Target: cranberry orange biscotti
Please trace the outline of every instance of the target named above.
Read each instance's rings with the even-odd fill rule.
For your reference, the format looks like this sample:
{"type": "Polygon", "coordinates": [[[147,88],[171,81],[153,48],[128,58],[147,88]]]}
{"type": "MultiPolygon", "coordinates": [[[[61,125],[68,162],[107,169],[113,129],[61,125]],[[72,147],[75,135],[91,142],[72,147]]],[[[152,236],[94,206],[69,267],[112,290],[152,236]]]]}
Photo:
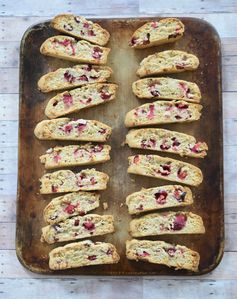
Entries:
{"type": "Polygon", "coordinates": [[[199,119],[201,115],[202,105],[190,103],[183,101],[156,101],[156,102],[144,104],[128,112],[125,117],[125,127],[134,127],[152,125],[174,123],[181,123],[194,121],[199,119]]]}
{"type": "Polygon", "coordinates": [[[114,232],[114,219],[112,215],[105,215],[89,214],[84,216],[76,216],[65,220],[65,221],[46,226],[42,228],[42,234],[41,241],[50,244],[67,241],[81,239],[96,236],[103,235],[114,232]]]}
{"type": "Polygon", "coordinates": [[[88,192],[81,191],[77,192],[71,193],[52,199],[50,202],[44,209],[43,214],[45,222],[49,224],[52,224],[60,222],[77,215],[82,216],[86,214],[90,211],[95,209],[99,206],[99,202],[100,194],[93,192],[88,192]]]}
{"type": "Polygon", "coordinates": [[[83,109],[106,103],[110,101],[114,100],[116,94],[117,86],[116,84],[108,83],[95,83],[93,84],[88,84],[78,88],[58,94],[54,97],[50,99],[45,109],[46,116],[52,119],[57,117],[66,115],[75,112],[77,112],[83,109]]]}
{"type": "Polygon", "coordinates": [[[104,29],[98,24],[91,21],[86,20],[85,18],[81,16],[77,16],[70,14],[60,14],[62,15],[57,15],[51,22],[51,26],[57,30],[68,34],[77,38],[86,40],[95,44],[102,45],[100,46],[106,45],[110,37],[110,35],[108,31],[104,29]]]}
{"type": "Polygon", "coordinates": [[[76,62],[80,63],[101,64],[106,64],[108,55],[110,51],[110,48],[101,47],[90,43],[86,41],[77,41],[75,38],[61,35],[55,36],[49,38],[41,45],[40,50],[41,54],[67,60],[76,62]]]}
{"type": "Polygon", "coordinates": [[[66,245],[62,247],[58,247],[49,252],[49,268],[52,270],[59,270],[89,266],[103,264],[113,264],[118,263],[120,258],[116,250],[115,246],[109,243],[99,242],[93,242],[90,240],[80,241],[82,242],[71,243],[66,245]]]}
{"type": "Polygon", "coordinates": [[[90,83],[95,83],[106,82],[109,77],[110,77],[112,73],[112,69],[107,66],[94,66],[84,64],[86,65],[76,65],[72,67],[64,68],[60,68],[55,71],[47,73],[40,78],[38,82],[38,89],[45,93],[53,91],[76,87],[84,85],[90,83]]]}
{"type": "Polygon", "coordinates": [[[184,246],[170,244],[163,241],[159,241],[137,240],[134,239],[126,242],[126,254],[127,258],[131,260],[142,261],[156,264],[165,265],[169,267],[175,267],[176,270],[180,269],[184,269],[194,271],[198,271],[199,261],[200,261],[200,257],[199,253],[192,250],[184,246]]]}
{"type": "Polygon", "coordinates": [[[170,43],[174,42],[183,36],[184,32],[184,24],[179,20],[175,18],[166,18],[159,21],[148,22],[136,30],[133,34],[130,41],[130,46],[134,48],[146,48],[163,44],[170,43]]]}
{"type": "Polygon", "coordinates": [[[167,185],[165,186],[156,187],[147,189],[143,188],[138,192],[133,193],[127,196],[126,201],[126,206],[127,204],[129,214],[138,214],[144,212],[173,207],[180,207],[190,205],[193,203],[193,198],[191,190],[187,187],[179,185],[167,185]]]}
{"type": "Polygon", "coordinates": [[[133,83],[132,86],[133,93],[139,98],[150,99],[156,99],[177,100],[184,100],[188,102],[200,103],[201,95],[199,87],[194,83],[182,80],[175,79],[166,77],[160,77],[158,78],[147,78],[138,80],[133,83]]]}
{"type": "Polygon", "coordinates": [[[59,119],[44,120],[37,124],[34,131],[35,136],[39,139],[44,140],[66,140],[85,141],[104,142],[108,139],[111,134],[112,130],[109,126],[105,125],[105,124],[95,120],[88,120],[82,119],[72,120],[68,118],[57,118],[59,119]]]}
{"type": "Polygon", "coordinates": [[[54,172],[45,174],[41,177],[40,182],[41,183],[40,190],[40,194],[62,193],[78,191],[82,190],[83,191],[87,191],[102,190],[106,189],[109,178],[107,174],[97,171],[94,169],[86,169],[74,174],[71,170],[61,170],[54,172]]]}
{"type": "Polygon", "coordinates": [[[167,51],[160,52],[150,55],[142,60],[138,69],[136,73],[141,77],[152,75],[162,74],[175,73],[194,70],[198,68],[199,64],[199,58],[194,55],[183,51],[175,50],[165,50],[167,51]]]}
{"type": "Polygon", "coordinates": [[[184,212],[180,211],[176,212],[172,212],[168,212],[149,214],[144,216],[137,219],[133,219],[130,223],[130,234],[134,237],[140,237],[157,235],[172,234],[205,234],[205,229],[202,218],[198,215],[194,214],[190,212],[184,212]]]}
{"type": "Polygon", "coordinates": [[[52,169],[64,167],[75,166],[88,165],[92,165],[104,162],[110,160],[110,154],[111,147],[108,145],[97,144],[97,145],[92,144],[87,144],[75,145],[61,146],[57,146],[46,151],[46,154],[40,156],[40,162],[45,165],[45,169],[52,169]]]}
{"type": "Polygon", "coordinates": [[[126,137],[126,142],[130,147],[135,148],[147,149],[156,151],[167,152],[177,154],[181,156],[188,156],[198,158],[202,158],[206,156],[206,150],[208,150],[208,145],[204,142],[197,142],[194,137],[183,133],[162,129],[153,128],[148,128],[144,129],[130,130],[126,137]]]}
{"type": "Polygon", "coordinates": [[[197,186],[202,183],[203,179],[202,171],[194,165],[181,161],[155,155],[135,155],[128,158],[129,162],[128,173],[131,173],[151,177],[166,180],[172,181],[189,185],[193,186],[197,186]]]}

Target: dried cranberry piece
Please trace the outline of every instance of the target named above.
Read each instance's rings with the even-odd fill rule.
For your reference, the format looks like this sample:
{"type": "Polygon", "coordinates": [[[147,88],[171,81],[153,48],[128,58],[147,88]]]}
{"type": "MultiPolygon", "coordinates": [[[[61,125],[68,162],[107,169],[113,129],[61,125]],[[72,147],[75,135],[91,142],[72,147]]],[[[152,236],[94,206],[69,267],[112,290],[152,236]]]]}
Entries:
{"type": "Polygon", "coordinates": [[[88,81],[88,77],[85,75],[81,75],[78,79],[82,81],[88,81]]]}
{"type": "Polygon", "coordinates": [[[88,256],[88,260],[93,261],[94,259],[95,261],[97,257],[95,256],[97,255],[90,255],[92,256],[88,256]]]}
{"type": "Polygon", "coordinates": [[[161,165],[159,166],[163,169],[161,170],[160,170],[157,172],[164,176],[168,176],[170,174],[171,170],[171,165],[169,164],[164,164],[166,165],[161,165]]]}
{"type": "Polygon", "coordinates": [[[82,69],[84,69],[84,70],[88,71],[88,72],[92,70],[92,65],[88,65],[82,69]]]}
{"type": "Polygon", "coordinates": [[[200,153],[201,152],[200,147],[201,143],[197,143],[192,147],[190,147],[190,150],[195,153],[200,153]]]}
{"type": "Polygon", "coordinates": [[[69,214],[73,214],[75,211],[75,207],[77,207],[71,204],[68,204],[66,208],[63,210],[69,214]]]}
{"type": "Polygon", "coordinates": [[[101,134],[105,134],[107,130],[103,128],[101,128],[98,132],[101,134]]]}
{"type": "Polygon", "coordinates": [[[151,27],[153,28],[157,28],[158,26],[158,22],[153,21],[152,23],[151,21],[151,27]]]}
{"type": "Polygon", "coordinates": [[[86,101],[87,105],[88,104],[92,101],[92,98],[88,98],[86,101]]]}
{"type": "Polygon", "coordinates": [[[169,256],[173,257],[175,255],[176,249],[174,248],[168,248],[167,250],[166,248],[166,252],[170,255],[169,256]]]}
{"type": "Polygon", "coordinates": [[[91,36],[96,36],[95,32],[91,29],[92,30],[88,30],[88,35],[91,36]]]}
{"type": "Polygon", "coordinates": [[[68,124],[66,125],[65,125],[63,130],[64,130],[65,133],[70,133],[72,131],[73,127],[72,125],[68,124]]]}
{"type": "Polygon", "coordinates": [[[141,210],[145,209],[143,208],[143,204],[141,204],[135,209],[143,211],[141,210]]]}
{"type": "Polygon", "coordinates": [[[184,69],[185,65],[184,63],[176,63],[175,67],[176,65],[176,69],[184,69]]]}
{"type": "Polygon", "coordinates": [[[79,214],[79,216],[84,216],[86,214],[85,211],[80,211],[79,214]]]}
{"type": "Polygon", "coordinates": [[[152,138],[150,138],[149,142],[151,145],[151,147],[155,147],[156,145],[156,140],[152,138]]]}
{"type": "Polygon", "coordinates": [[[161,204],[161,205],[166,203],[166,201],[167,195],[168,195],[166,191],[161,191],[156,193],[155,192],[155,197],[157,204],[161,204]]]}
{"type": "Polygon", "coordinates": [[[178,119],[182,119],[183,118],[179,115],[175,115],[175,117],[178,121],[178,119]]]}
{"type": "Polygon", "coordinates": [[[160,149],[163,150],[167,150],[171,147],[168,143],[167,145],[167,140],[164,140],[162,144],[160,145],[160,149]]]}
{"type": "Polygon", "coordinates": [[[151,255],[147,252],[145,251],[144,251],[141,253],[137,253],[137,255],[141,257],[146,257],[151,255]]]}
{"type": "Polygon", "coordinates": [[[57,99],[53,104],[54,107],[57,106],[58,102],[57,99]]]}
{"type": "Polygon", "coordinates": [[[99,78],[101,76],[99,75],[92,75],[94,76],[90,75],[89,77],[91,77],[89,78],[94,80],[99,78]]]}
{"type": "Polygon", "coordinates": [[[188,109],[189,106],[186,104],[180,103],[176,103],[175,105],[177,108],[182,110],[183,109],[188,109]]]}
{"type": "Polygon", "coordinates": [[[85,129],[86,125],[86,123],[78,123],[76,127],[77,128],[79,132],[81,132],[85,129]]]}
{"type": "Polygon", "coordinates": [[[186,178],[188,173],[187,172],[186,170],[182,170],[182,168],[179,168],[178,173],[177,171],[178,178],[182,180],[186,178]]]}
{"type": "Polygon", "coordinates": [[[68,81],[69,83],[73,83],[75,81],[75,77],[71,74],[69,73],[71,72],[67,71],[64,73],[64,79],[68,81]]]}
{"type": "Polygon", "coordinates": [[[149,111],[147,115],[148,119],[153,119],[155,115],[154,116],[155,106],[153,104],[151,105],[149,105],[149,111]]]}
{"type": "Polygon", "coordinates": [[[150,93],[155,97],[159,97],[160,95],[159,91],[157,90],[151,90],[150,93]]]}
{"type": "Polygon", "coordinates": [[[53,157],[54,162],[56,163],[60,162],[58,161],[61,160],[61,157],[59,153],[60,152],[56,153],[53,157]]]}
{"type": "Polygon", "coordinates": [[[98,47],[94,47],[92,55],[92,57],[96,59],[100,59],[102,55],[103,51],[102,49],[98,47]]]}
{"type": "Polygon", "coordinates": [[[51,186],[52,192],[54,192],[54,193],[58,191],[58,186],[51,185],[53,186],[51,186]]]}
{"type": "Polygon", "coordinates": [[[185,197],[187,193],[182,191],[180,188],[176,188],[178,189],[175,189],[174,193],[174,197],[176,198],[178,202],[184,202],[185,198],[185,197]]]}
{"type": "Polygon", "coordinates": [[[76,16],[75,18],[74,16],[74,20],[78,23],[80,23],[81,22],[80,17],[76,16]]]}
{"type": "Polygon", "coordinates": [[[76,219],[74,222],[74,226],[79,226],[80,221],[78,220],[80,219],[76,219]]]}
{"type": "Polygon", "coordinates": [[[73,26],[70,24],[64,24],[64,26],[63,26],[65,30],[70,31],[71,31],[73,30],[73,26]]]}
{"type": "Polygon", "coordinates": [[[106,92],[101,91],[103,92],[100,93],[100,97],[104,100],[108,100],[111,96],[112,95],[106,92]]]}
{"type": "Polygon", "coordinates": [[[143,41],[143,45],[149,44],[150,42],[150,33],[147,33],[147,34],[143,41]]]}
{"type": "Polygon", "coordinates": [[[69,94],[71,93],[66,93],[68,94],[64,94],[63,97],[63,101],[66,106],[71,106],[73,103],[73,99],[71,95],[69,94]]]}
{"type": "Polygon", "coordinates": [[[56,230],[54,231],[59,232],[61,227],[59,224],[53,224],[52,227],[56,230]]]}
{"type": "Polygon", "coordinates": [[[174,147],[178,147],[181,143],[175,138],[177,137],[174,137],[170,139],[173,141],[172,146],[174,147]]]}
{"type": "Polygon", "coordinates": [[[133,162],[133,163],[137,164],[139,161],[139,156],[137,154],[135,157],[134,155],[133,162]]]}
{"type": "Polygon", "coordinates": [[[94,185],[97,183],[94,177],[91,177],[90,180],[91,184],[94,185]]]}
{"type": "Polygon", "coordinates": [[[187,220],[187,216],[184,214],[176,214],[175,219],[173,223],[172,229],[175,230],[181,230],[185,225],[187,220]]]}
{"type": "Polygon", "coordinates": [[[100,145],[96,145],[93,149],[93,152],[101,152],[103,150],[104,146],[102,144],[98,144],[100,145]]]}
{"type": "Polygon", "coordinates": [[[132,46],[134,46],[137,42],[137,38],[133,37],[131,38],[133,39],[131,39],[129,44],[132,46]]]}
{"type": "Polygon", "coordinates": [[[189,97],[190,90],[186,84],[186,83],[181,82],[180,81],[179,86],[183,93],[185,97],[189,97]]]}
{"type": "Polygon", "coordinates": [[[176,33],[174,34],[170,34],[168,37],[168,39],[173,38],[175,38],[180,35],[180,33],[176,33]]]}
{"type": "Polygon", "coordinates": [[[109,248],[106,253],[108,255],[112,255],[113,254],[113,250],[109,248]]]}
{"type": "Polygon", "coordinates": [[[93,224],[90,220],[87,221],[83,223],[84,228],[90,231],[90,230],[94,230],[95,228],[94,222],[93,224]]]}

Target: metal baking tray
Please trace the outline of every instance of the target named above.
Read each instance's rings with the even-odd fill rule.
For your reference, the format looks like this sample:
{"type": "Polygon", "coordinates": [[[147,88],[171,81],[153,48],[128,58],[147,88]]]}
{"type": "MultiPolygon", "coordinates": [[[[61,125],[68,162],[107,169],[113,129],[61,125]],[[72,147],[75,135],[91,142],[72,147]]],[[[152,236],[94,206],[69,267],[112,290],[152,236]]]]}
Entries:
{"type": "MultiPolygon", "coordinates": [[[[46,57],[40,54],[39,49],[43,41],[49,37],[59,33],[51,28],[49,22],[37,24],[27,30],[22,39],[20,54],[20,99],[19,122],[19,155],[17,209],[16,244],[16,252],[21,263],[31,271],[44,274],[99,275],[194,275],[207,273],[215,268],[222,258],[224,243],[223,188],[223,145],[222,120],[221,65],[220,41],[216,31],[212,26],[203,20],[192,18],[180,18],[185,25],[186,30],[183,38],[174,43],[140,50],[128,48],[128,42],[133,32],[140,26],[151,19],[147,18],[128,19],[97,19],[96,21],[111,33],[111,38],[108,45],[111,49],[108,65],[112,67],[114,73],[110,81],[119,84],[118,94],[115,101],[72,115],[74,117],[99,120],[113,127],[113,133],[108,143],[112,146],[111,160],[106,163],[97,165],[96,168],[109,174],[110,180],[107,190],[101,192],[101,202],[107,201],[110,208],[104,212],[102,205],[94,212],[100,214],[113,214],[115,218],[116,233],[94,238],[92,240],[111,242],[116,246],[121,258],[119,264],[109,265],[102,265],[52,272],[48,266],[48,254],[51,249],[62,244],[48,245],[40,242],[41,228],[45,225],[43,221],[42,212],[47,203],[56,195],[39,195],[39,179],[45,171],[43,166],[39,162],[39,156],[52,146],[71,144],[76,142],[39,141],[35,138],[33,132],[35,125],[45,118],[44,109],[48,99],[56,93],[44,94],[37,90],[37,81],[43,74],[61,67],[65,67],[73,64],[59,59],[46,57]],[[127,174],[127,157],[132,154],[139,153],[150,153],[146,151],[130,149],[123,144],[127,130],[124,125],[124,119],[126,112],[146,101],[137,99],[132,93],[131,85],[137,78],[136,71],[141,60],[148,55],[166,49],[178,49],[193,53],[199,57],[200,67],[195,71],[169,75],[171,77],[196,82],[201,89],[203,110],[201,120],[192,123],[164,125],[159,127],[175,130],[193,135],[199,140],[207,142],[209,149],[206,159],[182,158],[167,154],[167,156],[183,160],[191,163],[201,168],[204,176],[203,183],[198,187],[191,188],[194,195],[194,204],[183,209],[202,215],[207,232],[203,235],[179,235],[152,237],[147,239],[156,240],[162,240],[187,246],[199,252],[201,257],[200,262],[199,272],[194,273],[183,270],[176,271],[167,267],[143,262],[129,261],[125,255],[125,241],[130,238],[128,229],[131,218],[124,203],[127,195],[139,190],[143,187],[148,188],[168,184],[165,181],[127,174]]],[[[159,20],[159,17],[153,17],[152,20],[159,20]]],[[[82,168],[74,168],[76,172],[82,168]]]]}

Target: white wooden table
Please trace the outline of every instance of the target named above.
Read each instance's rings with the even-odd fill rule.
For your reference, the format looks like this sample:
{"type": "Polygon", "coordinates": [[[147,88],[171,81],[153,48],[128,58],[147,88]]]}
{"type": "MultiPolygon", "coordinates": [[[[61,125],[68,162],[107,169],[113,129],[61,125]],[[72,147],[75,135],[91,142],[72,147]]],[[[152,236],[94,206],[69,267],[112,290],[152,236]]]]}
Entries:
{"type": "Polygon", "coordinates": [[[237,154],[237,20],[237,0],[218,1],[212,0],[199,0],[195,1],[183,0],[126,0],[56,0],[52,1],[46,0],[33,1],[29,0],[0,0],[0,143],[0,298],[48,298],[133,298],[139,299],[160,298],[237,298],[237,154]],[[14,240],[15,236],[15,209],[17,174],[17,151],[18,103],[18,83],[19,43],[24,32],[30,25],[48,19],[52,16],[63,12],[71,12],[88,16],[104,16],[108,17],[154,15],[191,16],[205,19],[214,25],[220,34],[222,45],[224,124],[225,197],[225,222],[226,236],[225,255],[219,267],[211,273],[204,276],[189,278],[181,277],[173,279],[169,277],[59,277],[52,278],[30,273],[21,266],[16,257],[14,240]]]}

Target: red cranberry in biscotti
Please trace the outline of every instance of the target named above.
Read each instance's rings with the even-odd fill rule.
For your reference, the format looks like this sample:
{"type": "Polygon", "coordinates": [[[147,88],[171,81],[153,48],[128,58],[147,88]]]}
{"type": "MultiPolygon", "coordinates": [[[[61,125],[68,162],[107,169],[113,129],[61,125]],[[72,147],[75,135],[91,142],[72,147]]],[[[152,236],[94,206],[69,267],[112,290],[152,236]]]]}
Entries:
{"type": "Polygon", "coordinates": [[[181,230],[185,225],[187,220],[187,216],[184,214],[176,214],[175,219],[173,223],[172,229],[175,230],[181,230]]]}

